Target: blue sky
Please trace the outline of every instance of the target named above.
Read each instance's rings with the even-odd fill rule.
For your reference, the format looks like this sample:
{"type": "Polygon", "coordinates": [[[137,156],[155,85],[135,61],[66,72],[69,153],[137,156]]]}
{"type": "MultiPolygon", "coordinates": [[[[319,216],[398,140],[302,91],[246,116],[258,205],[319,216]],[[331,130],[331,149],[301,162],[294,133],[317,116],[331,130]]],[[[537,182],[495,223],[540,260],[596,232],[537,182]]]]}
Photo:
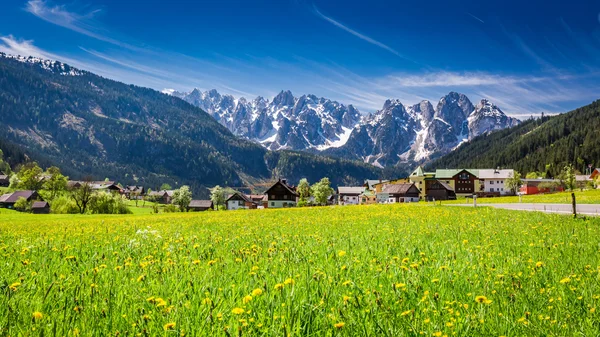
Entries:
{"type": "Polygon", "coordinates": [[[386,98],[398,98],[408,105],[427,98],[434,103],[451,90],[465,93],[474,101],[488,97],[508,114],[523,118],[533,114],[565,112],[600,98],[600,1],[567,1],[318,1],[293,0],[263,1],[119,1],[115,0],[31,1],[4,0],[0,5],[0,51],[56,59],[116,80],[162,90],[168,88],[184,91],[197,87],[204,90],[214,88],[225,93],[252,98],[259,95],[271,98],[283,89],[290,89],[296,95],[310,93],[355,105],[364,113],[379,109],[386,98]]]}

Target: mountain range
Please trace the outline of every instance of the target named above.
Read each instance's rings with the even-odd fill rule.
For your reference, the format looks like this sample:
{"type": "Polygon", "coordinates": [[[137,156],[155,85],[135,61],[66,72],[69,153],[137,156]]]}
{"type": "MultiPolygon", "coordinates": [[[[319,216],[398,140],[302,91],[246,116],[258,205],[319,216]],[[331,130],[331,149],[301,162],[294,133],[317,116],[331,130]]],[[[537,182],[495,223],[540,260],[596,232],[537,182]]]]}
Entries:
{"type": "Polygon", "coordinates": [[[8,144],[17,158],[25,158],[58,166],[75,180],[89,175],[96,179],[112,178],[126,184],[139,184],[155,188],[166,182],[173,186],[190,185],[198,197],[207,195],[207,188],[218,184],[235,187],[259,185],[278,177],[286,177],[293,183],[304,177],[313,182],[325,176],[329,177],[334,185],[361,183],[365,177],[377,178],[382,176],[383,170],[360,162],[290,151],[271,151],[256,143],[236,136],[201,109],[180,99],[154,90],[121,83],[73,68],[64,63],[31,57],[10,56],[0,52],[0,144],[8,144]]]}
{"type": "Polygon", "coordinates": [[[408,164],[422,163],[450,152],[460,144],[481,134],[518,125],[519,120],[506,116],[501,109],[487,99],[482,99],[475,106],[465,94],[452,92],[441,98],[435,107],[427,99],[415,105],[404,105],[397,99],[386,100],[381,110],[365,115],[361,114],[355,107],[312,95],[295,96],[289,91],[282,91],[271,100],[260,97],[250,100],[220,93],[215,90],[203,91],[195,90],[185,93],[170,90],[166,93],[180,98],[206,111],[234,134],[256,142],[271,150],[285,149],[307,151],[361,161],[380,167],[408,164]]]}

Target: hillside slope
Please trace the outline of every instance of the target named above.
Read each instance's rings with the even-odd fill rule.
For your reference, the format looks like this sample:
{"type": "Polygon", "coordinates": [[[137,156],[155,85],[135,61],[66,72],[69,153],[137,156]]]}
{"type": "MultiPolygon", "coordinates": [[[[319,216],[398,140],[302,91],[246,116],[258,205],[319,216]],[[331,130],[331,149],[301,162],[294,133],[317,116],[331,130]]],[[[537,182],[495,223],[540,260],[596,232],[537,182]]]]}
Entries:
{"type": "MultiPolygon", "coordinates": [[[[267,164],[268,151],[258,144],[237,137],[202,110],[174,97],[149,89],[124,84],[73,68],[59,62],[28,58],[11,57],[0,53],[0,124],[0,137],[21,147],[24,153],[36,153],[78,178],[87,175],[100,179],[107,177],[126,183],[140,183],[154,188],[164,182],[174,185],[189,184],[197,193],[206,194],[205,187],[216,185],[242,186],[252,181],[270,180],[273,172],[267,164]]],[[[343,174],[358,182],[366,172],[370,178],[380,175],[379,169],[359,163],[348,162],[342,168],[343,174]]],[[[331,178],[336,184],[342,181],[333,175],[339,168],[321,164],[317,173],[331,178]]],[[[277,175],[287,176],[292,182],[301,177],[289,176],[286,165],[270,163],[271,168],[278,165],[277,175]]],[[[318,158],[300,155],[304,165],[310,166],[318,158]]]]}
{"type": "Polygon", "coordinates": [[[550,176],[556,176],[565,165],[573,164],[577,170],[584,172],[587,165],[600,166],[600,101],[596,101],[591,104],[561,115],[526,121],[515,127],[479,136],[461,146],[453,152],[431,163],[428,168],[464,167],[479,168],[502,167],[510,167],[524,174],[533,171],[545,171],[550,176]]]}

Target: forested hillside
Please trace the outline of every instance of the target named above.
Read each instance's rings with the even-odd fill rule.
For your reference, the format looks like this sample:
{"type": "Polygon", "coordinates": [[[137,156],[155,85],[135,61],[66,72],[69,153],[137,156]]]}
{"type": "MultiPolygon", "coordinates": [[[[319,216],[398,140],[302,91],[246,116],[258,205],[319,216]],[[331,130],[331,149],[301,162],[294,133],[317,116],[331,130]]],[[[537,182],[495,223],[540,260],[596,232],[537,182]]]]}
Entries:
{"type": "Polygon", "coordinates": [[[512,168],[524,174],[528,172],[537,171],[546,172],[549,177],[557,176],[563,167],[568,164],[573,164],[577,170],[584,172],[587,165],[600,166],[600,100],[591,104],[561,115],[526,121],[515,127],[480,136],[461,146],[453,152],[427,165],[429,169],[435,168],[458,167],[480,168],[501,167],[512,168]]]}
{"type": "Polygon", "coordinates": [[[97,179],[108,177],[126,183],[137,183],[154,187],[166,182],[174,186],[188,183],[197,193],[205,191],[204,187],[216,185],[242,186],[250,181],[268,180],[273,177],[271,169],[277,167],[277,176],[287,176],[292,182],[301,178],[298,167],[317,167],[313,174],[330,177],[334,183],[340,183],[345,176],[357,181],[365,175],[376,178],[381,172],[376,168],[353,162],[331,166],[318,157],[298,154],[301,159],[292,171],[285,163],[273,163],[273,156],[258,144],[236,137],[202,110],[179,99],[153,90],[120,83],[84,71],[80,71],[58,62],[7,57],[2,53],[0,60],[0,136],[13,147],[18,146],[21,153],[34,153],[37,160],[44,160],[60,167],[74,178],[90,175],[97,179]]]}

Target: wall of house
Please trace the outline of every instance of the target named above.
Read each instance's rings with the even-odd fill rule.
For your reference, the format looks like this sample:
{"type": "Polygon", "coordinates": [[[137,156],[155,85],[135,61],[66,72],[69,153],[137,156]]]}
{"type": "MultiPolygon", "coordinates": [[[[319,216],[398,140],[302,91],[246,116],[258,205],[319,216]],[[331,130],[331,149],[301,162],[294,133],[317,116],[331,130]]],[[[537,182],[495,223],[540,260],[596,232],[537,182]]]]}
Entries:
{"type": "Polygon", "coordinates": [[[242,200],[231,200],[227,201],[227,209],[230,210],[247,209],[247,208],[244,201],[242,200]]]}
{"type": "Polygon", "coordinates": [[[294,207],[296,206],[296,202],[295,201],[285,200],[269,200],[267,204],[266,208],[285,208],[294,207]]]}
{"type": "Polygon", "coordinates": [[[358,205],[360,202],[360,197],[357,195],[342,195],[339,201],[340,205],[358,205]]]}
{"type": "Polygon", "coordinates": [[[505,181],[504,179],[500,179],[496,178],[498,179],[484,179],[484,183],[483,186],[484,188],[484,192],[500,192],[500,194],[504,195],[509,193],[510,192],[505,186],[505,181]]]}

